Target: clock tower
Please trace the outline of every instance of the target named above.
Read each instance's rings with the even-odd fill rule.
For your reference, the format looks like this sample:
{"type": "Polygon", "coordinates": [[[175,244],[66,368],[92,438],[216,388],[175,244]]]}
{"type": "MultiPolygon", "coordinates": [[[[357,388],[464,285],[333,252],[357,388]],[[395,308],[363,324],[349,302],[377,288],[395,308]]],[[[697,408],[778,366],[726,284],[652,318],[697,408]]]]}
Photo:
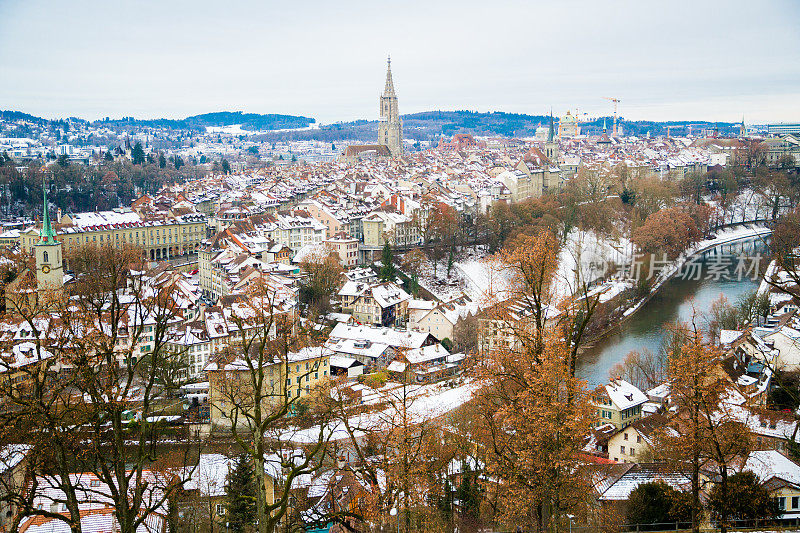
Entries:
{"type": "Polygon", "coordinates": [[[47,187],[44,186],[44,204],[42,224],[39,241],[34,245],[37,283],[39,291],[46,289],[60,289],[63,285],[63,267],[62,244],[56,240],[56,236],[50,221],[47,194],[47,187]]]}

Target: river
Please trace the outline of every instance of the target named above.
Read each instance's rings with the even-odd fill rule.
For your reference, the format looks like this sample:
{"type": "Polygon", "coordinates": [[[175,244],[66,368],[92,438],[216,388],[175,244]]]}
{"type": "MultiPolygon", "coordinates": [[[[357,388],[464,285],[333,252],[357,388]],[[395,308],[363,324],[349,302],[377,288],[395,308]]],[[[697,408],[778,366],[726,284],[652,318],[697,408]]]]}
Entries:
{"type": "MultiPolygon", "coordinates": [[[[765,247],[762,241],[750,240],[718,247],[704,254],[700,261],[703,265],[702,279],[684,279],[677,276],[666,282],[654,296],[616,331],[599,340],[596,344],[582,353],[577,374],[592,386],[607,382],[611,368],[633,350],[658,352],[667,333],[667,326],[676,322],[691,319],[693,312],[706,313],[714,301],[722,294],[733,304],[740,296],[757,288],[760,280],[744,275],[740,281],[735,269],[739,256],[754,257],[764,253],[765,247]],[[730,258],[731,265],[726,269],[728,280],[723,274],[717,279],[707,279],[710,265],[723,263],[717,257],[730,258]]],[[[760,262],[762,273],[768,262],[765,256],[760,262]]]]}

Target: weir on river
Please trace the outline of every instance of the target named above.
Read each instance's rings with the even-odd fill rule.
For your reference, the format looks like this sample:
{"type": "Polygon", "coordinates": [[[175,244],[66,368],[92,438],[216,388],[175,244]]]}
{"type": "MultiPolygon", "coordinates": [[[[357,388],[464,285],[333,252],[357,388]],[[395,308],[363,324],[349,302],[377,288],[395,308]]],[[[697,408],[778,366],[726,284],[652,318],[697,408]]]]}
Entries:
{"type": "MultiPolygon", "coordinates": [[[[700,279],[686,279],[679,275],[666,282],[652,298],[617,330],[604,337],[582,353],[579,363],[578,374],[582,379],[586,379],[591,387],[608,382],[610,369],[625,358],[628,353],[635,350],[657,352],[668,334],[668,326],[678,321],[690,320],[694,312],[704,314],[708,312],[712,304],[722,293],[733,305],[741,295],[757,289],[761,277],[742,276],[740,280],[736,270],[739,257],[751,258],[750,262],[760,260],[760,274],[766,269],[768,262],[765,243],[760,239],[749,239],[715,247],[699,255],[698,262],[702,265],[700,279]]],[[[702,317],[700,325],[705,326],[702,317]]]]}

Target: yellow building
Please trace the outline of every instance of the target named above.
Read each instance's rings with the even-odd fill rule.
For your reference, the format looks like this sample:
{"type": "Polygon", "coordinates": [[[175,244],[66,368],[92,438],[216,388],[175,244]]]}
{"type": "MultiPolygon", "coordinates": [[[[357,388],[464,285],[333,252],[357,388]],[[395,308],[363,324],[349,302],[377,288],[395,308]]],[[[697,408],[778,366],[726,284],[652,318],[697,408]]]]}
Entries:
{"type": "MultiPolygon", "coordinates": [[[[288,355],[285,361],[279,358],[263,363],[263,389],[260,394],[262,407],[267,413],[272,409],[292,399],[303,398],[330,377],[330,350],[323,347],[309,347],[288,355]]],[[[226,364],[210,363],[206,368],[209,384],[209,395],[211,424],[216,427],[230,427],[233,419],[238,419],[238,431],[248,431],[247,417],[241,414],[242,410],[251,412],[254,407],[254,394],[251,370],[246,360],[238,359],[226,364]]]]}
{"type": "Polygon", "coordinates": [[[664,427],[668,422],[666,418],[659,414],[653,414],[634,422],[625,428],[613,434],[608,441],[608,456],[615,461],[626,463],[636,463],[645,461],[653,448],[656,432],[664,427]]]}
{"type": "Polygon", "coordinates": [[[596,408],[598,420],[597,425],[612,424],[618,429],[624,429],[642,417],[642,405],[647,402],[648,398],[643,392],[633,385],[621,379],[614,379],[608,384],[600,387],[593,393],[592,402],[596,408]]]}
{"type": "Polygon", "coordinates": [[[774,450],[750,452],[741,470],[752,471],[777,504],[780,520],[796,520],[800,518],[800,465],[791,460],[780,452],[774,450]]]}
{"type": "MultiPolygon", "coordinates": [[[[62,215],[56,227],[56,232],[64,248],[65,255],[69,255],[70,251],[80,246],[91,245],[101,246],[106,245],[120,246],[131,245],[142,247],[145,251],[147,259],[153,261],[164,260],[195,252],[206,235],[207,220],[203,214],[194,213],[174,217],[144,218],[129,209],[116,209],[111,211],[90,212],[62,215]]],[[[31,227],[20,233],[19,242],[22,251],[28,252],[35,246],[39,238],[39,229],[31,227]]]]}

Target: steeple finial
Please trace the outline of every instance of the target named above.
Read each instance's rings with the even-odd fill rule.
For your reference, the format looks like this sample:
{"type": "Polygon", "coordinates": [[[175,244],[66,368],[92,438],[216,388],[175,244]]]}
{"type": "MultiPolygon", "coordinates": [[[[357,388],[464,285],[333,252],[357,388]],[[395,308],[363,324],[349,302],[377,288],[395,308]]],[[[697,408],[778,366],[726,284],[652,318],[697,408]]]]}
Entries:
{"type": "Polygon", "coordinates": [[[384,92],[384,96],[395,96],[395,92],[393,84],[391,69],[391,58],[389,55],[387,58],[387,70],[385,88],[384,92]]]}
{"type": "Polygon", "coordinates": [[[50,221],[49,212],[46,181],[43,178],[43,203],[44,201],[43,211],[42,228],[40,232],[40,237],[39,244],[55,244],[55,233],[50,221]]]}

